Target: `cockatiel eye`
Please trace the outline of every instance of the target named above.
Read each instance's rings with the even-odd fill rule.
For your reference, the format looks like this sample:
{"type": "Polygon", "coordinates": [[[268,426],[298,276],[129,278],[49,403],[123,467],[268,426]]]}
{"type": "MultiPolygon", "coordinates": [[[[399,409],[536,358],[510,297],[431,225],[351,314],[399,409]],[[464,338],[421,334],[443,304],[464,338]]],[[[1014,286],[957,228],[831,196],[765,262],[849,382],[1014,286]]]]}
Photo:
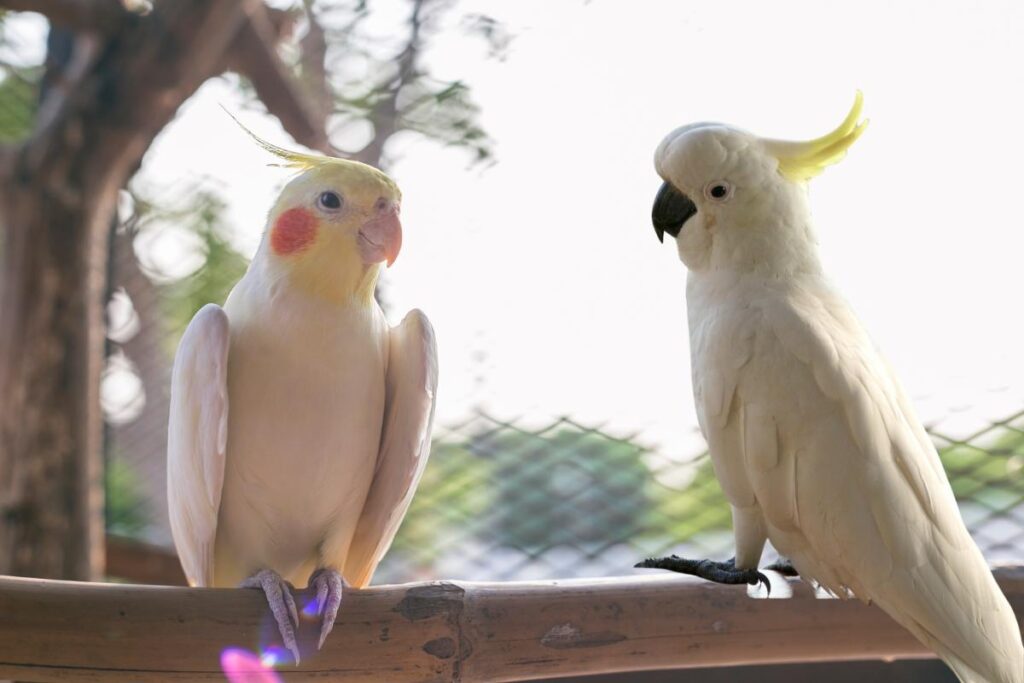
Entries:
{"type": "Polygon", "coordinates": [[[335,192],[331,191],[324,191],[318,197],[317,204],[321,209],[332,212],[341,209],[343,202],[341,196],[335,192]]]}
{"type": "Polygon", "coordinates": [[[721,202],[728,200],[732,195],[733,191],[733,187],[728,181],[720,180],[709,183],[705,188],[705,196],[709,199],[721,202]]]}

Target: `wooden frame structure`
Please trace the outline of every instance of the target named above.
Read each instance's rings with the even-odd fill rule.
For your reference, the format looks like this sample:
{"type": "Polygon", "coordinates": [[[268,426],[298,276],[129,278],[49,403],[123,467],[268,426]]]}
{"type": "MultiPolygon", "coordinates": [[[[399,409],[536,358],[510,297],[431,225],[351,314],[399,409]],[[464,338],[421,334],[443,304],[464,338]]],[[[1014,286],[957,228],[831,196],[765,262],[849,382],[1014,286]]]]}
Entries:
{"type": "MultiPolygon", "coordinates": [[[[382,586],[347,594],[335,629],[321,652],[315,652],[315,624],[312,618],[299,628],[303,665],[279,669],[284,681],[491,682],[640,670],[779,662],[924,657],[931,655],[912,637],[877,608],[850,601],[817,598],[806,584],[775,578],[775,595],[791,593],[787,599],[754,599],[741,587],[725,587],[668,575],[522,583],[441,582],[382,586]]],[[[222,649],[233,646],[256,650],[277,632],[258,591],[66,582],[2,577],[0,585],[0,677],[26,681],[224,681],[218,662],[222,649]]],[[[996,569],[996,577],[1018,614],[1024,614],[1024,567],[996,569]]]]}

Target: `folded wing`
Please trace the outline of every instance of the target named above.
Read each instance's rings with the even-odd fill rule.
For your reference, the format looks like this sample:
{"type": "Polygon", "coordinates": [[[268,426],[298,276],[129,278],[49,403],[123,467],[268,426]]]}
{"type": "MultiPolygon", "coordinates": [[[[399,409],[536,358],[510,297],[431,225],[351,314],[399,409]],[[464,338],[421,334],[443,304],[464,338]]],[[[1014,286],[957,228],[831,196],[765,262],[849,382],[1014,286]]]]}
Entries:
{"type": "Polygon", "coordinates": [[[801,290],[764,302],[762,322],[754,335],[757,351],[735,374],[736,400],[725,431],[733,431],[750,485],[770,527],[799,570],[841,596],[848,589],[861,598],[875,602],[949,662],[965,681],[1024,681],[1024,652],[1015,618],[964,524],[936,451],[909,404],[900,385],[842,299],[823,286],[801,290]]]}
{"type": "Polygon", "coordinates": [[[227,315],[219,306],[209,304],[199,311],[188,326],[177,351],[172,376],[168,440],[168,494],[171,530],[183,569],[190,584],[196,586],[210,586],[213,579],[213,550],[223,483],[228,423],[227,370],[229,331],[227,315]]]}
{"type": "Polygon", "coordinates": [[[368,584],[378,564],[390,545],[409,506],[428,458],[438,373],[436,347],[432,327],[423,312],[414,309],[390,332],[390,347],[386,386],[386,401],[381,442],[374,478],[347,556],[343,574],[351,586],[360,587],[368,584]]]}

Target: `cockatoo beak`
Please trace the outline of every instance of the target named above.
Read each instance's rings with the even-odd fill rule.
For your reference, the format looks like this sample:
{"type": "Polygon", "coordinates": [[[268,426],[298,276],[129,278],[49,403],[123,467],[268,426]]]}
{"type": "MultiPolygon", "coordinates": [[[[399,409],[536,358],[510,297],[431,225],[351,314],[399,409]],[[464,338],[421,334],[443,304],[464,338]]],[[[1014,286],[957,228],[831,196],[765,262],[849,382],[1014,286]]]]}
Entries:
{"type": "Polygon", "coordinates": [[[359,232],[359,241],[360,251],[364,262],[368,264],[377,263],[384,260],[389,268],[396,259],[400,251],[402,242],[402,230],[399,217],[400,209],[399,203],[382,199],[377,202],[374,216],[363,225],[359,232]]]}
{"type": "Polygon", "coordinates": [[[663,236],[666,232],[674,237],[678,237],[684,223],[697,212],[697,207],[691,199],[677,190],[669,182],[664,182],[658,192],[654,204],[652,212],[652,221],[659,241],[663,243],[663,236]]]}

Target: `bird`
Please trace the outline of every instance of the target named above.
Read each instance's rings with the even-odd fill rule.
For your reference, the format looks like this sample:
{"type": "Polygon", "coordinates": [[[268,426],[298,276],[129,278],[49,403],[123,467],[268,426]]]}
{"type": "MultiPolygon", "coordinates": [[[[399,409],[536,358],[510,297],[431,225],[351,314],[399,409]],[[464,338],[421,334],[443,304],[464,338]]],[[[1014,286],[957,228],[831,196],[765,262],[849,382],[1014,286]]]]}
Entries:
{"type": "Polygon", "coordinates": [[[848,115],[834,131],[810,141],[768,140],[727,124],[704,122],[678,127],[664,138],[655,152],[655,168],[663,182],[655,199],[651,217],[658,240],[671,235],[687,271],[686,294],[693,390],[699,426],[708,444],[713,468],[732,510],[736,557],[724,562],[676,557],[650,558],[635,566],[672,570],[723,583],[771,585],[758,566],[767,539],[796,572],[839,598],[873,602],[944,660],[963,683],[1024,683],[1024,651],[1017,619],[963,521],[940,458],[898,379],[850,307],[822,268],[810,210],[808,181],[842,158],[866,129],[860,91],[848,115]]]}
{"type": "Polygon", "coordinates": [[[438,376],[436,341],[431,323],[419,309],[412,309],[397,326],[390,326],[374,296],[382,264],[392,265],[402,244],[401,192],[393,180],[376,168],[352,160],[288,151],[249,133],[257,143],[295,173],[270,209],[262,239],[254,258],[221,307],[211,302],[200,309],[189,323],[176,352],[171,381],[167,466],[170,527],[189,585],[262,589],[285,645],[297,665],[301,659],[296,637],[299,616],[292,589],[304,581],[316,598],[304,611],[322,615],[318,650],[332,631],[345,588],[366,586],[391,543],[408,508],[428,458],[438,376]]]}

